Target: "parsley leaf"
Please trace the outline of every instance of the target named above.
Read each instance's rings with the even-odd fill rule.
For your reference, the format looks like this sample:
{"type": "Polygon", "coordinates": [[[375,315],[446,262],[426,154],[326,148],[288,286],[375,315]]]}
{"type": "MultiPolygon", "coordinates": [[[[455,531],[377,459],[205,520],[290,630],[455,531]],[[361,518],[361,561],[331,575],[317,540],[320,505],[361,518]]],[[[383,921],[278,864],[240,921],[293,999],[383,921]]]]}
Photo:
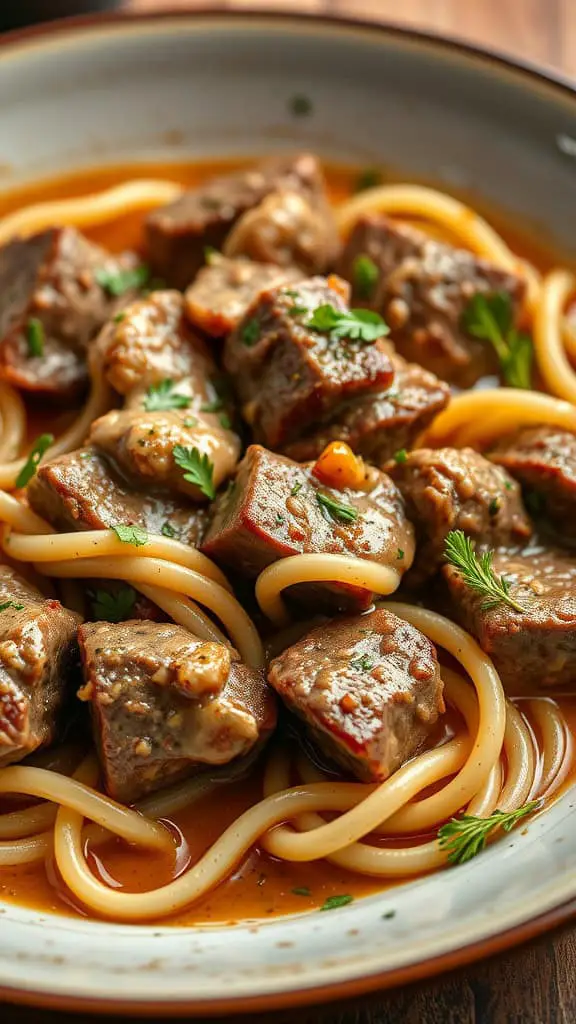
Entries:
{"type": "Polygon", "coordinates": [[[290,492],[292,496],[296,496],[299,492],[302,489],[303,485],[301,481],[296,481],[292,487],[290,492]]]}
{"type": "Polygon", "coordinates": [[[144,263],[139,266],[128,269],[110,269],[106,267],[99,268],[95,272],[95,278],[98,284],[113,297],[119,297],[129,290],[143,288],[148,282],[150,275],[149,268],[144,263]]]}
{"type": "Polygon", "coordinates": [[[371,299],[373,295],[379,279],[379,270],[376,264],[368,255],[360,254],[354,258],[352,271],[354,288],[356,293],[360,299],[367,300],[371,299]]]}
{"type": "Polygon", "coordinates": [[[350,667],[359,671],[370,671],[374,665],[374,660],[367,653],[353,658],[350,662],[350,667]]]}
{"type": "Polygon", "coordinates": [[[334,497],[319,491],[316,494],[317,501],[321,508],[327,512],[332,519],[343,522],[355,522],[358,518],[358,510],[352,506],[346,504],[334,497]]]}
{"type": "Polygon", "coordinates": [[[19,611],[23,610],[25,606],[12,600],[8,600],[0,604],[0,613],[10,608],[19,611]]]}
{"type": "Polygon", "coordinates": [[[197,447],[185,447],[181,445],[176,445],[173,450],[174,460],[179,467],[185,470],[184,480],[197,486],[202,493],[211,500],[215,497],[215,488],[213,478],[214,466],[206,454],[202,455],[197,447]]]}
{"type": "Polygon", "coordinates": [[[402,464],[406,463],[408,456],[406,449],[401,449],[394,453],[393,460],[398,464],[402,464]]]}
{"type": "Polygon", "coordinates": [[[509,292],[496,292],[489,294],[478,293],[472,297],[462,315],[462,326],[467,333],[474,337],[491,343],[499,359],[504,382],[513,387],[527,389],[531,389],[531,374],[533,358],[533,345],[530,337],[516,330],[513,323],[513,303],[509,292]]]}
{"type": "Polygon", "coordinates": [[[165,538],[173,539],[178,536],[177,530],[173,527],[169,521],[165,521],[161,528],[161,533],[165,538]]]}
{"type": "Polygon", "coordinates": [[[31,357],[39,357],[43,355],[44,351],[45,336],[44,327],[42,321],[32,316],[27,323],[26,330],[26,334],[28,349],[28,355],[31,357]]]}
{"type": "Polygon", "coordinates": [[[136,600],[136,591],[131,587],[122,587],[116,592],[98,591],[89,593],[92,605],[92,611],[97,620],[101,620],[116,623],[131,617],[136,600]]]}
{"type": "Polygon", "coordinates": [[[363,342],[369,344],[388,334],[389,330],[381,316],[377,313],[369,310],[357,309],[342,312],[337,310],[330,304],[323,304],[316,308],[307,322],[306,326],[316,331],[329,334],[333,341],[348,339],[363,342]]]}
{"type": "Polygon", "coordinates": [[[148,534],[146,529],[138,525],[130,525],[118,524],[112,527],[112,528],[121,542],[139,547],[145,545],[148,541],[148,534]]]}
{"type": "Polygon", "coordinates": [[[342,894],[328,897],[320,908],[320,911],[326,911],[338,908],[347,905],[353,901],[354,897],[349,894],[342,894]]]}
{"type": "Polygon", "coordinates": [[[26,462],[20,471],[16,479],[15,486],[17,490],[25,487],[36,473],[37,467],[44,454],[54,441],[54,435],[47,433],[39,436],[33,446],[26,462]]]}
{"type": "Polygon", "coordinates": [[[308,897],[311,895],[311,891],[309,887],[305,886],[297,887],[292,888],[291,892],[295,895],[299,896],[308,897]]]}
{"type": "Polygon", "coordinates": [[[147,391],[144,403],[144,407],[147,412],[189,408],[191,400],[190,397],[174,390],[177,386],[171,379],[163,379],[159,383],[150,385],[147,391]]]}
{"type": "Polygon", "coordinates": [[[240,337],[243,344],[248,347],[254,346],[259,339],[261,330],[259,322],[256,318],[252,318],[244,323],[240,330],[240,337]]]}

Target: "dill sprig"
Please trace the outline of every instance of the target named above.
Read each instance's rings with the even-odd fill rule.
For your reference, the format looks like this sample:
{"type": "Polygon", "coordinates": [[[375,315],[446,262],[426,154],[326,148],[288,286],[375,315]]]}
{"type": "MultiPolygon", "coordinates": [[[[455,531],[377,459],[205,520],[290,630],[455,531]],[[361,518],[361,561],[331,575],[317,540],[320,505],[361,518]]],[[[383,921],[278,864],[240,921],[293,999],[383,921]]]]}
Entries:
{"type": "Polygon", "coordinates": [[[487,841],[495,830],[500,829],[509,833],[521,819],[533,813],[540,805],[540,800],[534,800],[511,812],[497,810],[485,818],[468,815],[453,818],[441,827],[438,832],[439,847],[448,853],[448,861],[452,864],[462,864],[472,859],[485,849],[487,841]]]}
{"type": "Polygon", "coordinates": [[[469,537],[461,530],[448,532],[445,543],[445,556],[448,562],[460,572],[465,583],[472,589],[485,595],[485,599],[481,606],[483,610],[491,609],[500,603],[504,603],[519,613],[523,613],[526,609],[510,596],[510,584],[504,577],[497,574],[492,567],[493,552],[488,551],[477,555],[473,544],[469,537]]]}

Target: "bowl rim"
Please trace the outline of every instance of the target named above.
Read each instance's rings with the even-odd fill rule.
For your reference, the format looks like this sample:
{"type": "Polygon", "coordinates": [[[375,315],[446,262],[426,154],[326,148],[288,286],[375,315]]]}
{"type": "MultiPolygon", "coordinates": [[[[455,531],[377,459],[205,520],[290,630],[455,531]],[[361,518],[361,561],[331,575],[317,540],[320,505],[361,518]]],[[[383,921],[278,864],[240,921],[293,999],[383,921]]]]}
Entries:
{"type": "MultiPolygon", "coordinates": [[[[149,1017],[160,1014],[165,1018],[233,1015],[293,1008],[350,999],[434,977],[469,965],[563,928],[576,919],[576,896],[518,925],[443,954],[397,969],[387,969],[327,986],[320,984],[292,992],[241,997],[228,997],[199,1001],[192,998],[170,1003],[163,1000],[140,1002],[136,999],[99,998],[57,995],[40,989],[28,990],[0,985],[0,1001],[58,1010],[149,1017]]],[[[298,25],[341,30],[362,30],[371,34],[418,44],[448,54],[460,54],[478,65],[515,73],[534,86],[545,85],[576,107],[576,79],[545,65],[509,54],[495,47],[476,44],[452,34],[419,29],[400,23],[338,14],[259,8],[227,9],[210,5],[189,9],[175,8],[147,11],[112,11],[75,16],[10,31],[0,35],[0,59],[26,49],[29,42],[54,42],[57,38],[99,29],[175,20],[232,22],[250,24],[287,22],[298,25]]]]}

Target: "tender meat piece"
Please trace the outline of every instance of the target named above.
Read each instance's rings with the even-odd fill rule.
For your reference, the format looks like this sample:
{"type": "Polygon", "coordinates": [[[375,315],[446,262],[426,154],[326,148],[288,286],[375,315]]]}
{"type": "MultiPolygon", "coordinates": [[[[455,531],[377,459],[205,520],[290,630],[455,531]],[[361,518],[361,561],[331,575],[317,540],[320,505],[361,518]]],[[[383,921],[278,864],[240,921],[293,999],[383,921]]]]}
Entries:
{"type": "Polygon", "coordinates": [[[213,255],[208,265],[201,269],[185,293],[185,306],[188,317],[195,327],[214,337],[224,337],[236,327],[250,305],[262,291],[284,284],[297,283],[303,279],[303,274],[295,268],[281,268],[275,264],[259,263],[244,258],[228,259],[219,255],[213,255]]]}
{"type": "Polygon", "coordinates": [[[117,525],[141,525],[151,534],[162,534],[197,548],[206,528],[207,512],[203,509],[187,503],[184,499],[153,491],[140,492],[128,487],[111,466],[107,458],[92,448],[85,448],[42,464],[28,485],[27,494],[31,507],[60,531],[108,529],[117,525]]]}
{"type": "Polygon", "coordinates": [[[269,682],[289,708],[305,721],[313,740],[323,752],[364,781],[384,781],[421,748],[440,714],[444,712],[443,687],[436,651],[432,643],[414,627],[387,611],[380,609],[362,616],[334,620],[315,629],[272,661],[268,675],[269,682]]]}
{"type": "MultiPolygon", "coordinates": [[[[374,561],[401,574],[411,565],[414,554],[413,530],[405,515],[401,497],[389,478],[373,469],[367,491],[337,490],[322,485],[312,474],[311,469],[258,446],[251,446],[239,466],[235,481],[215,504],[213,518],[201,548],[208,555],[249,577],[257,576],[265,567],[281,558],[300,553],[337,553],[374,561]],[[345,505],[349,511],[344,519],[329,509],[331,500],[345,505]]],[[[371,591],[342,584],[303,585],[287,588],[298,600],[329,608],[359,610],[369,607],[374,596],[371,591]]]]}
{"type": "Polygon", "coordinates": [[[410,448],[416,438],[448,403],[450,393],[448,385],[418,365],[408,363],[398,355],[390,354],[394,372],[394,380],[390,390],[352,400],[343,407],[325,427],[284,447],[284,453],[299,462],[315,459],[331,441],[344,440],[353,450],[375,464],[382,466],[399,450],[410,448]]]}
{"type": "Polygon", "coordinates": [[[0,249],[0,376],[19,389],[41,393],[53,398],[71,399],[82,392],[88,383],[86,352],[88,345],[105,322],[129,295],[116,299],[97,281],[97,271],[103,271],[112,275],[135,269],[141,261],[135,254],[127,253],[119,257],[112,257],[99,247],[91,243],[73,228],[52,228],[25,240],[17,239],[0,249]],[[40,340],[41,354],[30,354],[31,331],[40,340]]]}
{"type": "Polygon", "coordinates": [[[202,343],[187,327],[183,314],[183,296],[176,291],[160,291],[127,307],[120,322],[108,324],[101,334],[97,343],[105,374],[114,388],[126,397],[125,409],[111,412],[92,423],[89,442],[114,459],[125,475],[137,485],[172,489],[204,502],[208,496],[184,478],[185,472],[174,460],[174,447],[195,448],[213,464],[213,482],[216,487],[234,471],[240,452],[240,438],[230,429],[231,423],[224,401],[218,397],[215,387],[216,369],[202,343]]]}
{"type": "Polygon", "coordinates": [[[347,287],[339,278],[309,278],[294,288],[275,288],[260,294],[236,329],[227,339],[224,355],[225,368],[232,376],[243,407],[244,416],[254,431],[255,439],[275,449],[297,439],[314,425],[323,422],[345,401],[357,396],[388,388],[393,379],[393,369],[387,348],[381,340],[368,344],[347,338],[337,339],[330,333],[316,331],[306,325],[314,310],[323,305],[330,305],[340,313],[346,312],[347,287]]]}
{"type": "Polygon", "coordinates": [[[128,804],[147,793],[167,786],[177,780],[193,774],[203,765],[223,765],[245,755],[266,740],[276,725],[276,708],[273,695],[267,687],[264,674],[241,663],[238,654],[224,645],[200,640],[179,625],[132,621],[118,624],[100,622],[83,624],[78,633],[86,683],[78,696],[90,701],[95,738],[102,765],[106,788],[112,797],[128,804]]]}
{"type": "Polygon", "coordinates": [[[244,213],[261,203],[266,196],[279,190],[295,191],[311,203],[313,207],[326,207],[325,183],[319,162],[315,156],[306,153],[295,156],[272,158],[254,167],[229,173],[209,180],[198,188],[188,191],[172,203],[149,214],[146,226],[150,262],[155,272],[172,286],[185,289],[204,262],[205,247],[220,249],[231,228],[244,213]]]}
{"type": "Polygon", "coordinates": [[[525,286],[521,278],[506,272],[464,250],[439,242],[413,227],[392,221],[378,214],[366,214],[358,220],[346,246],[339,268],[345,279],[355,282],[354,300],[379,311],[391,328],[391,336],[399,352],[409,360],[419,363],[443,379],[463,387],[469,387],[483,375],[498,373],[498,360],[490,344],[467,334],[461,327],[462,315],[475,293],[509,292],[517,317],[523,303],[525,286]],[[357,279],[356,261],[359,256],[368,256],[378,268],[378,277],[366,295],[366,282],[357,279]]]}
{"type": "Polygon", "coordinates": [[[510,597],[524,609],[520,613],[504,603],[486,609],[484,595],[470,589],[455,568],[445,565],[443,572],[450,596],[453,615],[478,641],[483,650],[492,658],[507,691],[511,694],[536,692],[541,689],[573,685],[576,677],[576,559],[560,549],[533,547],[519,552],[497,551],[493,559],[494,572],[504,576],[510,585],[510,597]]]}
{"type": "Polygon", "coordinates": [[[56,737],[59,714],[66,696],[68,677],[74,660],[75,634],[81,617],[64,608],[59,601],[47,599],[34,587],[22,578],[10,567],[2,565],[0,569],[0,767],[19,761],[40,747],[50,744],[56,737]]]}
{"type": "Polygon", "coordinates": [[[473,449],[445,449],[420,449],[407,454],[397,461],[389,463],[387,469],[404,497],[408,517],[416,528],[417,556],[409,579],[414,585],[434,574],[442,561],[446,536],[450,531],[460,529],[473,538],[492,547],[518,544],[528,539],[533,531],[523,506],[519,486],[502,467],[495,466],[473,449]]]}
{"type": "Polygon", "coordinates": [[[257,206],[243,214],[227,238],[223,250],[226,256],[246,256],[253,260],[266,263],[275,263],[286,267],[297,266],[309,274],[324,272],[333,265],[339,250],[339,240],[335,222],[329,205],[325,200],[319,203],[295,191],[280,190],[270,194],[257,206]]]}
{"type": "Polygon", "coordinates": [[[576,537],[576,436],[568,432],[549,427],[524,428],[511,437],[504,438],[488,455],[491,460],[506,468],[525,490],[527,504],[536,513],[544,515],[564,537],[576,537]]]}

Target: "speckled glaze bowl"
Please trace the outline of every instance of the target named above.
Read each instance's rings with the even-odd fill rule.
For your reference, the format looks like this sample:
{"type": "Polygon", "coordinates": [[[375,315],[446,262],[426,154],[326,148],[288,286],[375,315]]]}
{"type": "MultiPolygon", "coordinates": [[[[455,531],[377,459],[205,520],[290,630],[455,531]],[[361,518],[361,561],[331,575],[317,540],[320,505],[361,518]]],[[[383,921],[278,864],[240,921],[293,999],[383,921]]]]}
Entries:
{"type": "MultiPolygon", "coordinates": [[[[314,148],[325,156],[366,164],[384,161],[414,174],[474,189],[480,196],[541,225],[565,247],[573,246],[576,202],[576,94],[570,85],[453,43],[382,27],[289,15],[195,13],[141,18],[113,17],[52,26],[2,40],[0,47],[0,189],[68,168],[141,159],[247,155],[295,145],[314,148]],[[292,98],[298,94],[311,99],[309,116],[294,117],[292,98]]],[[[357,902],[330,914],[313,913],[225,928],[130,927],[43,915],[0,902],[0,996],[44,1005],[169,1014],[229,1013],[340,998],[424,976],[500,950],[569,919],[576,909],[576,808],[569,792],[525,830],[518,830],[471,863],[357,902]]]]}

